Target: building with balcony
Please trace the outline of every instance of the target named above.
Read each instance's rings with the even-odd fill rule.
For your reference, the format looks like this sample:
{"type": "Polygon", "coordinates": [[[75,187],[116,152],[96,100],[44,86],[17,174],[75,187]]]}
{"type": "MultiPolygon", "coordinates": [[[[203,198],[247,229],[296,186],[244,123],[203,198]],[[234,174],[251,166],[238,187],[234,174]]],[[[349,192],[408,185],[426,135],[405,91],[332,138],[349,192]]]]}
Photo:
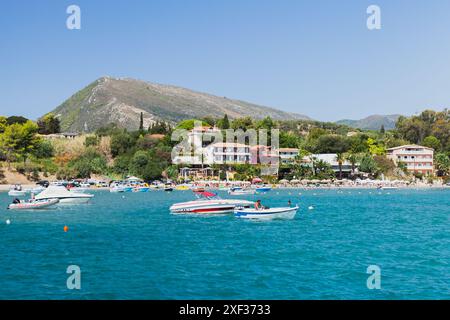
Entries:
{"type": "Polygon", "coordinates": [[[299,149],[297,148],[281,148],[278,150],[280,161],[283,164],[287,164],[295,162],[295,160],[299,153],[299,149]]]}
{"type": "Polygon", "coordinates": [[[427,174],[433,174],[434,170],[434,164],[433,160],[434,154],[434,149],[426,147],[417,145],[404,145],[397,147],[387,149],[387,157],[393,160],[397,165],[400,161],[405,164],[407,169],[409,172],[427,174]]]}
{"type": "Polygon", "coordinates": [[[250,163],[251,157],[250,146],[237,143],[220,142],[211,144],[204,148],[204,163],[207,164],[223,164],[227,163],[232,164],[241,164],[250,163]]]}

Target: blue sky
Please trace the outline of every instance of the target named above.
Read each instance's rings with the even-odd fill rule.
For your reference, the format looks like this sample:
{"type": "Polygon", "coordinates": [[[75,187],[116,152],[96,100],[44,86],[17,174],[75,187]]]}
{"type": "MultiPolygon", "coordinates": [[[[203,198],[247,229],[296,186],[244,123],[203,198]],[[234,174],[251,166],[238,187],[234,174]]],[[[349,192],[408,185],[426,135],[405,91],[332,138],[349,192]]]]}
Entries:
{"type": "Polygon", "coordinates": [[[177,85],[196,90],[248,101],[308,115],[319,120],[336,120],[344,118],[361,118],[371,114],[412,114],[427,108],[440,110],[450,105],[450,1],[428,1],[371,1],[359,0],[337,1],[216,0],[104,1],[59,0],[33,1],[2,1],[0,8],[0,114],[10,115],[19,114],[35,119],[57,106],[74,93],[101,76],[130,77],[154,82],[177,85]],[[366,9],[371,3],[381,6],[382,30],[370,31],[366,28],[366,9]],[[81,7],[81,30],[67,30],[66,25],[66,9],[71,3],[81,7]]]}

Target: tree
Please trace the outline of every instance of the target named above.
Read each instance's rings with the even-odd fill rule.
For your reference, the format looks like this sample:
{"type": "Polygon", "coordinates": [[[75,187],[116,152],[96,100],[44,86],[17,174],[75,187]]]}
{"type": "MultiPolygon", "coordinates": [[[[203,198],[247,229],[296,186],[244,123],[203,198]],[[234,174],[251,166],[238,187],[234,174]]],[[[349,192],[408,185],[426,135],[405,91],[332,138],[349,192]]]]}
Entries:
{"type": "Polygon", "coordinates": [[[254,127],[253,121],[251,117],[242,117],[236,119],[231,122],[231,128],[235,130],[241,129],[245,131],[254,127]]]}
{"type": "Polygon", "coordinates": [[[47,135],[48,134],[52,134],[59,133],[60,131],[60,122],[58,118],[52,113],[49,113],[37,121],[37,124],[39,128],[38,131],[41,134],[47,135]]]}
{"type": "Polygon", "coordinates": [[[435,165],[438,172],[437,171],[438,176],[448,176],[450,173],[450,158],[447,154],[443,153],[437,153],[435,157],[435,165]]]}
{"type": "Polygon", "coordinates": [[[144,131],[144,123],[143,112],[141,112],[140,115],[140,120],[139,131],[142,132],[144,131]]]}
{"type": "Polygon", "coordinates": [[[219,120],[217,124],[220,129],[224,129],[225,130],[230,128],[230,123],[228,117],[228,116],[226,113],[223,118],[224,119],[219,120]]]}
{"type": "Polygon", "coordinates": [[[350,162],[352,170],[352,174],[356,173],[355,172],[356,165],[358,161],[358,154],[353,152],[351,149],[345,156],[345,159],[350,162]]]}
{"type": "Polygon", "coordinates": [[[382,124],[380,130],[380,134],[385,134],[385,129],[384,124],[382,124]]]}
{"type": "Polygon", "coordinates": [[[338,162],[339,172],[339,179],[342,179],[342,166],[345,160],[345,158],[344,154],[340,152],[336,154],[336,161],[338,162]]]}
{"type": "Polygon", "coordinates": [[[423,140],[422,145],[433,149],[436,150],[440,150],[441,148],[441,144],[439,140],[434,136],[428,136],[423,140]]]}
{"type": "Polygon", "coordinates": [[[366,154],[361,157],[359,167],[360,171],[372,174],[374,174],[376,173],[378,169],[377,164],[373,158],[370,154],[366,154]]]}
{"type": "Polygon", "coordinates": [[[9,162],[14,161],[21,159],[21,160],[25,161],[30,153],[35,147],[39,143],[40,139],[36,135],[38,128],[36,124],[31,121],[27,121],[27,122],[23,124],[15,123],[6,127],[4,132],[0,134],[0,153],[4,159],[5,159],[9,162]]]}
{"type": "Polygon", "coordinates": [[[385,148],[382,144],[377,142],[373,139],[372,138],[368,138],[367,141],[368,148],[371,155],[383,155],[386,153],[386,149],[385,148]]]}
{"type": "Polygon", "coordinates": [[[3,133],[7,126],[8,126],[7,119],[6,117],[2,116],[0,116],[0,133],[3,133]]]}
{"type": "Polygon", "coordinates": [[[124,131],[122,131],[111,136],[110,149],[111,147],[111,154],[115,157],[121,154],[125,153],[133,147],[134,147],[135,143],[135,142],[132,137],[128,132],[124,131]]]}
{"type": "Polygon", "coordinates": [[[7,123],[8,125],[17,124],[24,124],[28,121],[29,121],[28,119],[22,116],[11,116],[7,118],[7,123]]]}

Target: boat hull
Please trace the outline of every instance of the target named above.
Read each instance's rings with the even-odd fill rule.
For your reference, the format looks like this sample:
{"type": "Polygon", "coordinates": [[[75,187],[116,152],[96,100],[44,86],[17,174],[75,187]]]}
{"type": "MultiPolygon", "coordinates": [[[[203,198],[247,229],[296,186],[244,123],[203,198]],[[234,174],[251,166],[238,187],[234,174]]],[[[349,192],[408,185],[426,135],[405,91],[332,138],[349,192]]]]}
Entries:
{"type": "Polygon", "coordinates": [[[58,199],[49,199],[51,200],[46,200],[30,202],[28,203],[10,204],[7,209],[14,210],[33,210],[44,209],[55,205],[60,202],[59,201],[58,199]]]}
{"type": "Polygon", "coordinates": [[[228,214],[233,213],[236,207],[240,206],[244,206],[248,207],[254,203],[249,201],[243,200],[244,201],[230,200],[199,200],[182,203],[178,203],[170,207],[170,212],[177,214],[228,214]]]}
{"type": "Polygon", "coordinates": [[[250,219],[266,220],[283,219],[287,220],[294,219],[298,209],[298,207],[294,207],[292,208],[278,208],[258,210],[254,209],[239,209],[235,210],[235,216],[239,218],[250,219]]]}

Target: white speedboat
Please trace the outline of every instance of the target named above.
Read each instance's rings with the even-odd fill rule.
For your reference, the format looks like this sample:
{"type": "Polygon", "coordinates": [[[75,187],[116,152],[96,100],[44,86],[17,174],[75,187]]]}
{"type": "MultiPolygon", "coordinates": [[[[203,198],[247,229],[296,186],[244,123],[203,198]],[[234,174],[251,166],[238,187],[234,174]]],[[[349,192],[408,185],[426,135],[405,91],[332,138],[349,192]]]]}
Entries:
{"type": "Polygon", "coordinates": [[[68,191],[65,187],[61,186],[51,186],[46,189],[37,195],[36,195],[35,199],[37,200],[58,199],[60,204],[71,204],[86,203],[95,196],[91,194],[80,193],[68,191]]]}
{"type": "Polygon", "coordinates": [[[216,194],[208,192],[198,192],[197,195],[202,198],[197,200],[175,204],[170,207],[170,212],[178,214],[222,214],[233,213],[236,207],[249,207],[254,205],[254,202],[245,200],[223,199],[218,198],[216,194]]]}
{"type": "Polygon", "coordinates": [[[19,190],[11,189],[8,193],[9,196],[17,197],[21,197],[26,195],[27,191],[23,190],[19,190]]]}
{"type": "Polygon", "coordinates": [[[295,216],[298,209],[298,206],[294,207],[285,207],[273,208],[259,209],[259,210],[252,208],[238,208],[234,211],[236,217],[240,218],[253,219],[267,220],[280,219],[293,219],[295,216]]]}
{"type": "Polygon", "coordinates": [[[7,209],[14,210],[27,210],[44,209],[52,206],[60,202],[59,201],[58,199],[47,199],[45,200],[37,200],[21,201],[18,203],[13,203],[9,205],[7,209]]]}
{"type": "Polygon", "coordinates": [[[252,195],[256,193],[256,190],[254,189],[244,189],[240,187],[233,187],[235,188],[231,188],[228,192],[229,195],[252,195]]]}

